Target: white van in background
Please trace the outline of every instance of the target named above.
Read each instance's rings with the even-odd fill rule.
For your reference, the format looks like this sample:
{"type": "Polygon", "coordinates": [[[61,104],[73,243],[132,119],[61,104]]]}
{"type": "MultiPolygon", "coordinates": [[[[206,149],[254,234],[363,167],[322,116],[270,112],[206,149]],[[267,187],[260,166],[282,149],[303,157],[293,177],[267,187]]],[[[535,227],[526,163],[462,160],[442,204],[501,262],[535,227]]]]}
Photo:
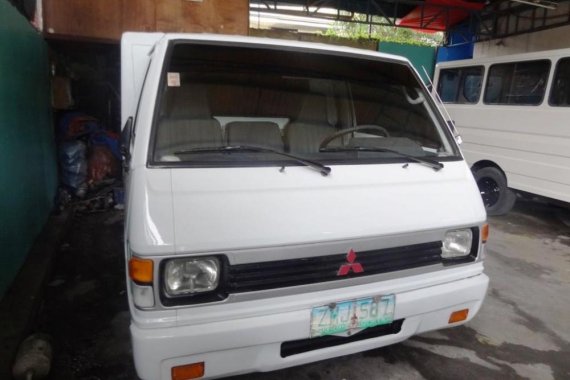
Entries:
{"type": "Polygon", "coordinates": [[[508,212],[515,202],[515,196],[508,188],[538,195],[570,204],[570,48],[524,54],[448,62],[437,65],[434,79],[435,87],[450,116],[454,121],[463,140],[462,149],[468,162],[472,168],[489,215],[499,215],[508,212]]]}
{"type": "Polygon", "coordinates": [[[464,324],[478,312],[489,283],[483,271],[483,248],[487,233],[485,211],[475,182],[443,117],[408,61],[401,58],[343,47],[256,38],[202,35],[126,33],[122,40],[122,85],[127,205],[125,239],[133,352],[138,376],[147,380],[211,378],[257,371],[269,371],[362,351],[403,341],[414,334],[464,324]]]}

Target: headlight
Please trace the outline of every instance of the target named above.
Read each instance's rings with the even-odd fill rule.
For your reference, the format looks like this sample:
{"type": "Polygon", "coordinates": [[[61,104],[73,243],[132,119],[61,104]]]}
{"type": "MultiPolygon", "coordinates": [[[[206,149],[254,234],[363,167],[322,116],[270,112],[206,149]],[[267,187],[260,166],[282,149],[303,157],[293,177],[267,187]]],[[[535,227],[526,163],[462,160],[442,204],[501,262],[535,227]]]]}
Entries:
{"type": "Polygon", "coordinates": [[[173,259],[168,261],[165,266],[164,279],[166,291],[168,295],[173,296],[207,292],[215,290],[218,286],[220,274],[220,264],[218,259],[214,257],[206,257],[202,258],[189,258],[173,259]]]}
{"type": "Polygon", "coordinates": [[[473,234],[471,229],[462,229],[458,230],[448,231],[445,235],[443,242],[442,255],[441,253],[442,258],[446,259],[450,259],[464,257],[470,254],[472,245],[473,234]]]}

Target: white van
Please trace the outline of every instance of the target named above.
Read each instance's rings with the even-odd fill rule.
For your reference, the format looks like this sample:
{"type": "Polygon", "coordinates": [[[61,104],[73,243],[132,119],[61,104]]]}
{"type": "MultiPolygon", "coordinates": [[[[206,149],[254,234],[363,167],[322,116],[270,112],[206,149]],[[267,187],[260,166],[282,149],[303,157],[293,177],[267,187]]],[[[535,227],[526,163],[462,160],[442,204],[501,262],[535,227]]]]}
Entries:
{"type": "Polygon", "coordinates": [[[486,214],[474,179],[435,103],[408,61],[399,57],[341,47],[266,39],[209,35],[125,33],[122,40],[122,85],[127,203],[125,238],[133,351],[137,372],[143,380],[211,378],[258,371],[269,371],[398,343],[418,333],[464,324],[478,312],[486,293],[489,278],[483,273],[483,245],[487,235],[486,214]]]}
{"type": "Polygon", "coordinates": [[[507,213],[514,204],[516,197],[510,189],[542,196],[570,207],[570,131],[569,125],[570,111],[570,48],[547,51],[438,63],[434,80],[438,94],[462,136],[465,156],[473,171],[489,215],[499,215],[507,213]]]}

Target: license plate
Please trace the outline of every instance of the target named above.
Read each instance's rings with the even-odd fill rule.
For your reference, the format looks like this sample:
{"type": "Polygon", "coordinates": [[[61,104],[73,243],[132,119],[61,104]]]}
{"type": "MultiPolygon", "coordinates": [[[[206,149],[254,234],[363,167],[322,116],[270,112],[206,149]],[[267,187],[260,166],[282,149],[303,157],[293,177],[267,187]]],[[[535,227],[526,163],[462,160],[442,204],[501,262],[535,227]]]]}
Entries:
{"type": "Polygon", "coordinates": [[[316,337],[330,335],[351,335],[363,329],[390,323],[393,321],[395,306],[395,295],[386,295],[377,297],[346,301],[313,308],[311,315],[311,338],[316,337]]]}

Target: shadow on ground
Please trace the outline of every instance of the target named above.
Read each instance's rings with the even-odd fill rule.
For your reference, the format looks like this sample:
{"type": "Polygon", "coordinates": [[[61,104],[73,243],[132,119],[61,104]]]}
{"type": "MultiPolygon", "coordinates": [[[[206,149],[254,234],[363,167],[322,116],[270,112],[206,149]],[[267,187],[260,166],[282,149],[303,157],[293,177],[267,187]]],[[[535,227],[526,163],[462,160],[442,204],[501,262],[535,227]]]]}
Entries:
{"type": "Polygon", "coordinates": [[[76,215],[70,231],[60,250],[52,279],[49,282],[43,309],[40,315],[39,330],[46,332],[54,338],[55,355],[50,379],[56,380],[137,379],[132,363],[129,330],[129,316],[124,273],[125,269],[122,238],[123,234],[123,215],[118,210],[84,215],[76,215]]]}

